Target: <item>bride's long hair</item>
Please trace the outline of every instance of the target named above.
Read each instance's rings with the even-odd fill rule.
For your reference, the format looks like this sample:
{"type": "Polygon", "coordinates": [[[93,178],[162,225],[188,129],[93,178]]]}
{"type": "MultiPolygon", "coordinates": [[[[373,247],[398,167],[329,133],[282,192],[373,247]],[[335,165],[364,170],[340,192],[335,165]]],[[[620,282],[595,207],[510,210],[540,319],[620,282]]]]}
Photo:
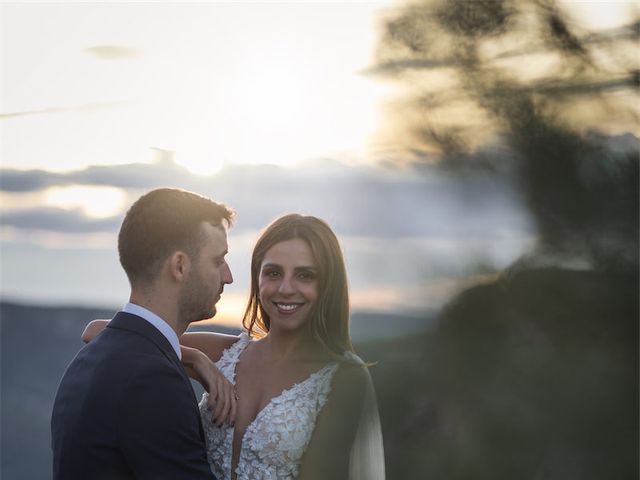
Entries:
{"type": "Polygon", "coordinates": [[[259,300],[259,280],[261,264],[267,251],[277,243],[293,239],[300,239],[306,242],[311,250],[319,272],[319,292],[318,299],[307,322],[311,336],[329,351],[337,356],[341,356],[344,352],[353,350],[349,334],[349,302],[346,269],[340,245],[335,235],[327,223],[317,217],[294,214],[287,214],[275,220],[263,231],[254,248],[251,263],[251,284],[250,297],[243,318],[243,325],[250,336],[264,337],[270,330],[270,319],[259,300]]]}

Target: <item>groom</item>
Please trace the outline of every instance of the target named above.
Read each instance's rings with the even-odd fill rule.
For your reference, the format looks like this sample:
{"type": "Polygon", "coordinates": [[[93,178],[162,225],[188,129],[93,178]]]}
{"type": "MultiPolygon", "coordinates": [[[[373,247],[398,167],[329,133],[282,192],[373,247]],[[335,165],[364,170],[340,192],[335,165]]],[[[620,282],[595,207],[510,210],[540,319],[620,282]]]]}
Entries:
{"type": "Polygon", "coordinates": [[[134,203],[125,216],[118,239],[120,261],[131,284],[130,302],[111,321],[102,333],[81,350],[68,367],[58,388],[52,415],[53,480],[92,479],[214,479],[207,462],[202,428],[194,392],[182,366],[178,339],[191,322],[212,317],[224,286],[234,281],[225,258],[227,251],[227,231],[234,213],[225,206],[188,191],[164,188],[149,192],[134,203]]]}

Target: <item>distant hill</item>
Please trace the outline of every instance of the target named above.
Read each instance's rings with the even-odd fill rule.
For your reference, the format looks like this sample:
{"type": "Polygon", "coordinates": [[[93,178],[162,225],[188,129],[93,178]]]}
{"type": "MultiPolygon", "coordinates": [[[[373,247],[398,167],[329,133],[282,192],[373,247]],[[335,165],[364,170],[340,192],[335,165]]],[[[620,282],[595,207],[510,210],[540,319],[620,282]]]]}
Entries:
{"type": "MultiPolygon", "coordinates": [[[[521,265],[501,274],[496,280],[461,291],[437,316],[425,314],[423,319],[385,314],[354,313],[352,329],[357,351],[363,359],[376,364],[369,369],[375,385],[384,436],[387,479],[413,479],[503,480],[544,478],[548,480],[599,480],[637,478],[638,424],[638,272],[575,271],[553,267],[531,268],[521,265]]],[[[82,346],[79,335],[88,318],[109,318],[114,312],[102,309],[27,306],[0,302],[2,441],[1,478],[39,480],[50,478],[51,463],[49,421],[56,388],[67,364],[82,346]]]]}
{"type": "Polygon", "coordinates": [[[66,307],[33,307],[4,302],[0,304],[1,376],[2,381],[1,402],[2,477],[16,479],[45,479],[51,477],[51,461],[49,424],[53,400],[57,385],[67,365],[82,345],[79,335],[89,318],[109,318],[114,312],[101,309],[66,307]]]}
{"type": "MultiPolygon", "coordinates": [[[[67,365],[83,346],[80,335],[87,322],[95,318],[111,318],[116,311],[98,308],[31,306],[8,302],[0,302],[0,334],[1,374],[2,386],[0,395],[1,403],[1,461],[0,478],[43,480],[51,477],[50,427],[50,416],[57,386],[67,365]]],[[[213,326],[206,329],[237,334],[237,329],[213,326]]]]}
{"type": "MultiPolygon", "coordinates": [[[[31,306],[6,301],[0,302],[1,408],[1,460],[0,477],[10,479],[41,480],[51,477],[50,424],[51,410],[57,387],[66,367],[83,345],[80,335],[87,321],[96,318],[111,318],[116,311],[102,308],[46,306],[31,306]]],[[[386,314],[354,313],[352,321],[352,336],[356,344],[374,339],[393,338],[413,333],[425,328],[431,320],[430,315],[423,318],[386,314]]],[[[193,330],[216,331],[229,334],[239,334],[239,329],[212,325],[196,325],[193,330]]],[[[200,395],[203,390],[196,385],[196,395],[200,395]]]]}

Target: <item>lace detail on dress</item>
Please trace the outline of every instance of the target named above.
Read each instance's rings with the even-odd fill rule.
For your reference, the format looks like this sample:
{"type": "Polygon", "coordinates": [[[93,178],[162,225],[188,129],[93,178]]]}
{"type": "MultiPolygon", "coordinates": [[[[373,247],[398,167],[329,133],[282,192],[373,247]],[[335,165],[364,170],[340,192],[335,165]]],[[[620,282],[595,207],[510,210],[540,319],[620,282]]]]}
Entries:
{"type": "MultiPolygon", "coordinates": [[[[338,367],[338,362],[332,362],[274,398],[259,412],[253,422],[248,425],[242,440],[239,460],[236,470],[237,478],[242,480],[275,479],[293,479],[297,477],[301,459],[314,429],[317,415],[327,401],[333,376],[338,367]]],[[[207,408],[208,393],[204,393],[199,405],[206,439],[208,459],[212,470],[219,480],[230,480],[233,435],[234,431],[233,427],[224,426],[219,428],[211,422],[211,414],[207,408]]],[[[235,384],[235,367],[240,355],[252,339],[243,333],[238,341],[226,350],[216,365],[229,381],[235,384]]]]}
{"type": "MultiPolygon", "coordinates": [[[[207,407],[207,402],[210,395],[205,392],[202,397],[199,406],[206,442],[208,462],[212,471],[218,480],[230,479],[233,433],[233,428],[226,426],[219,428],[212,423],[211,414],[207,407]]],[[[223,351],[221,358],[214,364],[231,383],[235,384],[235,366],[239,357],[251,340],[247,334],[242,333],[238,341],[223,351]]]]}

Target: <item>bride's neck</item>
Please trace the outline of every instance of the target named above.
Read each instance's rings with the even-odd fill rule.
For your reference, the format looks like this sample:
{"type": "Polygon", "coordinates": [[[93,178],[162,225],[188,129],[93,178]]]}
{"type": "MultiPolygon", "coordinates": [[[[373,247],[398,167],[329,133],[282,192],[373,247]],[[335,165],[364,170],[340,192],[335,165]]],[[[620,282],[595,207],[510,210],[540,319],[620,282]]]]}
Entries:
{"type": "Polygon", "coordinates": [[[307,334],[300,334],[296,332],[287,332],[271,331],[262,341],[265,348],[265,353],[275,360],[293,360],[297,361],[314,359],[324,357],[324,349],[314,338],[307,334]]]}

